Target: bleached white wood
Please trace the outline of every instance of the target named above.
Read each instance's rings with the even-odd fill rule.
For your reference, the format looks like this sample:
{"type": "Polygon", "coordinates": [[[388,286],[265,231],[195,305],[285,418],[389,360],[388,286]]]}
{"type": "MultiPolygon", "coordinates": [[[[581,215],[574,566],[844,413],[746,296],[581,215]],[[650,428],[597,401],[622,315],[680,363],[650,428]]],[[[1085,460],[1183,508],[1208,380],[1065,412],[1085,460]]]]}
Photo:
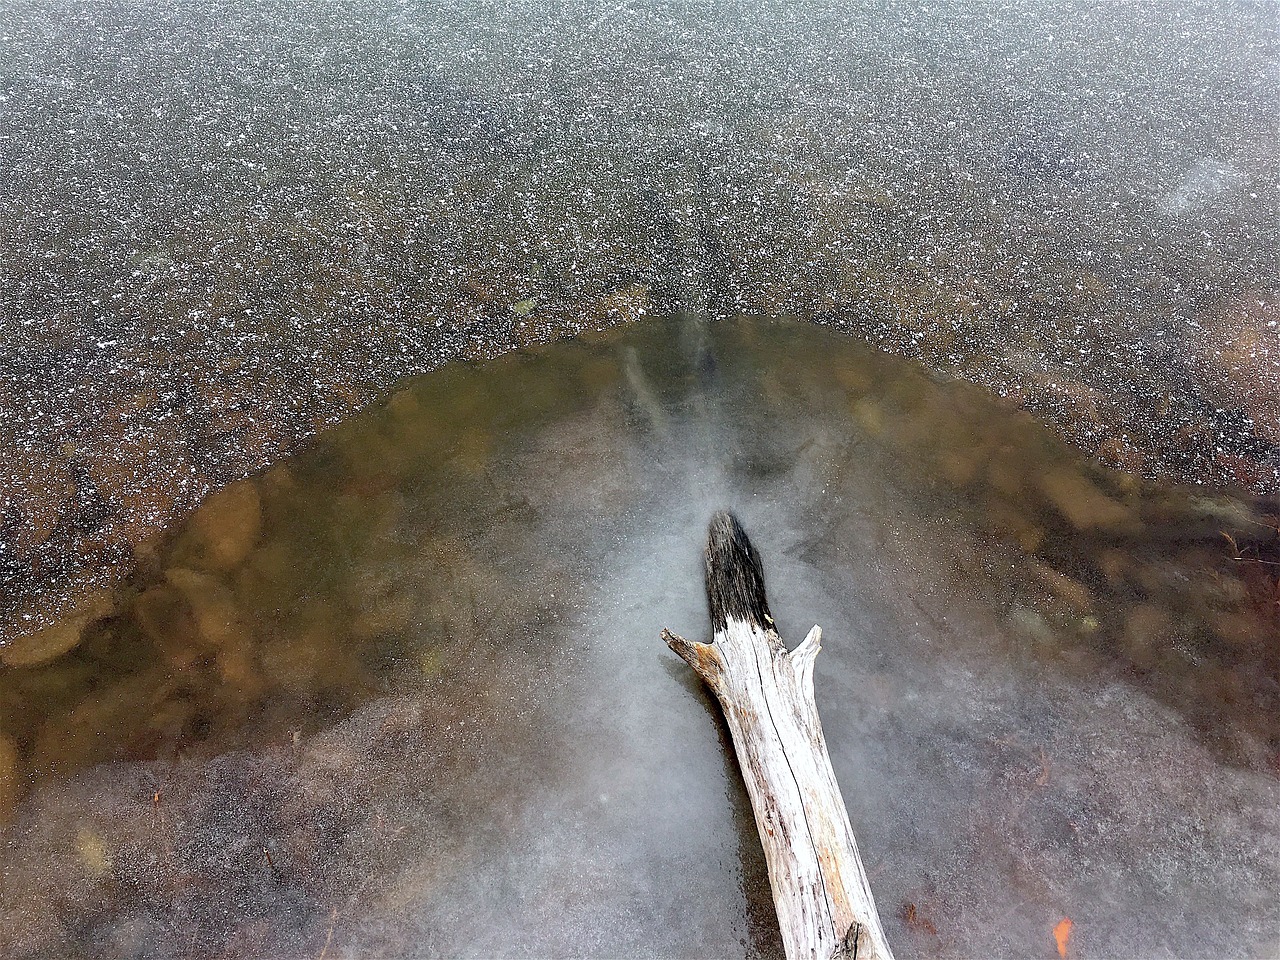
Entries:
{"type": "Polygon", "coordinates": [[[691,642],[664,629],[663,637],[671,648],[691,665],[717,697],[729,727],[762,842],[787,960],[828,960],[832,958],[892,960],[841,793],[832,768],[814,698],[813,671],[822,633],[816,625],[797,649],[788,653],[775,629],[730,617],[710,644],[691,642]]]}

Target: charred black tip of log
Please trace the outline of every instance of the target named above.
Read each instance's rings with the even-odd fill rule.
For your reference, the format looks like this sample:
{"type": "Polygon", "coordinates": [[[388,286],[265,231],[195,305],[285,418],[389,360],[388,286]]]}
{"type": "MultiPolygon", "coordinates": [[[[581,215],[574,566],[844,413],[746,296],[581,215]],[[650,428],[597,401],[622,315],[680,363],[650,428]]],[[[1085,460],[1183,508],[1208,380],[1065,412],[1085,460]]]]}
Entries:
{"type": "Polygon", "coordinates": [[[762,564],[758,554],[737,518],[729,511],[720,511],[713,516],[709,529],[706,550],[706,587],[713,630],[722,631],[730,619],[744,621],[766,630],[773,628],[773,621],[767,605],[762,564]]]}

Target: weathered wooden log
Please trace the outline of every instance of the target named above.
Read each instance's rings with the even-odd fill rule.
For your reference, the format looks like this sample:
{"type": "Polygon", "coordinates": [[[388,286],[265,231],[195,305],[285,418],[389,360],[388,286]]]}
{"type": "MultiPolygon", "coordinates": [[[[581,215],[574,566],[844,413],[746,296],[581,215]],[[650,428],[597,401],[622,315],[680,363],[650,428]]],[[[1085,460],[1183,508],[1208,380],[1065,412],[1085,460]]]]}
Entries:
{"type": "Polygon", "coordinates": [[[698,674],[718,698],[730,730],[762,842],[787,960],[828,960],[832,958],[892,960],[827,749],[814,699],[813,670],[822,632],[816,625],[794,651],[786,651],[767,606],[761,561],[735,516],[723,511],[712,518],[706,549],[706,586],[714,634],[713,643],[691,642],[664,629],[663,638],[698,674]]]}

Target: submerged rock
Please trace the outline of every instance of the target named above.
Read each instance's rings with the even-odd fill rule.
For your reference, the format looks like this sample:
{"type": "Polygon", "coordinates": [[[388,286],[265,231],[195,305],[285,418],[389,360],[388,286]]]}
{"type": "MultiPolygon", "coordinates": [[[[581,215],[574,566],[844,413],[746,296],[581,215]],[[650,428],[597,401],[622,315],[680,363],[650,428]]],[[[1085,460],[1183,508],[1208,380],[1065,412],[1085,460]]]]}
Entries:
{"type": "Polygon", "coordinates": [[[89,624],[111,612],[112,608],[111,596],[108,592],[99,590],[92,593],[80,604],[70,616],[36,633],[21,637],[0,648],[0,661],[11,667],[34,667],[50,662],[75,648],[82,641],[85,629],[89,624]]]}
{"type": "Polygon", "coordinates": [[[1063,573],[1035,560],[1027,560],[1027,568],[1040,583],[1044,585],[1053,596],[1077,612],[1088,613],[1094,609],[1093,599],[1087,587],[1063,573]]]}
{"type": "Polygon", "coordinates": [[[262,693],[264,685],[258,669],[253,632],[242,617],[236,598],[229,587],[212,575],[175,566],[164,573],[168,583],[179,590],[190,606],[198,641],[213,650],[223,690],[235,701],[251,701],[262,693]]]}
{"type": "Polygon", "coordinates": [[[197,571],[175,567],[165,571],[167,581],[180,592],[190,606],[198,636],[210,646],[218,647],[241,641],[244,636],[244,629],[240,622],[237,606],[233,595],[227,587],[214,577],[197,571]]]}
{"type": "Polygon", "coordinates": [[[1045,539],[1045,532],[1042,527],[1033,522],[1034,518],[1002,498],[992,499],[988,507],[988,522],[992,528],[1003,536],[1012,539],[1026,554],[1034,554],[1045,539]]]}
{"type": "Polygon", "coordinates": [[[111,871],[112,863],[111,850],[101,834],[87,826],[81,826],[77,832],[75,844],[80,865],[91,878],[100,878],[105,876],[111,871]]]}
{"type": "Polygon", "coordinates": [[[158,666],[111,681],[106,678],[66,711],[50,716],[40,727],[33,741],[31,764],[37,775],[65,774],[82,767],[118,758],[132,752],[146,753],[157,737],[153,722],[155,708],[171,686],[165,666],[158,666]]]}
{"type": "Polygon", "coordinates": [[[229,485],[210,496],[191,518],[190,529],[200,548],[200,565],[223,570],[233,568],[241,563],[253,548],[261,531],[262,521],[261,500],[255,484],[247,480],[229,485]]]}
{"type": "Polygon", "coordinates": [[[199,636],[190,605],[179,589],[172,584],[162,583],[147,589],[136,598],[133,605],[133,617],[143,632],[172,665],[180,669],[189,669],[203,654],[198,648],[199,636]]]}
{"type": "Polygon", "coordinates": [[[861,398],[854,401],[852,408],[852,414],[856,422],[869,433],[877,437],[883,434],[885,427],[885,418],[882,405],[875,401],[867,398],[861,398]]]}
{"type": "Polygon", "coordinates": [[[1064,469],[1045,474],[1039,481],[1040,491],[1054,508],[1078,530],[1095,529],[1120,529],[1132,526],[1136,521],[1128,508],[1099,489],[1088,479],[1074,470],[1064,469]]]}
{"type": "Polygon", "coordinates": [[[269,682],[297,696],[311,696],[324,689],[358,686],[360,681],[359,672],[354,665],[351,646],[342,642],[345,638],[338,614],[328,604],[320,603],[304,615],[306,623],[290,624],[291,628],[268,640],[261,646],[259,655],[264,675],[269,682]]]}

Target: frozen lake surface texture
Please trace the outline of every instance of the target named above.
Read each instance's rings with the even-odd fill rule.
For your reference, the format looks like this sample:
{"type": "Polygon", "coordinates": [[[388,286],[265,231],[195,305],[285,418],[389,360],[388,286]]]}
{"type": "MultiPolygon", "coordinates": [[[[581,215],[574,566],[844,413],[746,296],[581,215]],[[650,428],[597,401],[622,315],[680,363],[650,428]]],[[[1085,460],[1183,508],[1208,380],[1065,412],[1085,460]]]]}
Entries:
{"type": "Polygon", "coordinates": [[[1280,321],[1276,233],[1280,119],[1280,33],[1274,4],[661,2],[438,4],[5,0],[0,7],[0,557],[0,627],[7,636],[88,602],[96,582],[125,570],[158,524],[187,514],[208,491],[268,464],[319,427],[382,395],[404,374],[649,314],[784,315],[825,323],[1016,399],[1105,462],[1147,475],[1280,491],[1280,321]]]}
{"type": "Polygon", "coordinates": [[[790,643],[822,624],[817,703],[889,939],[900,957],[1272,957],[1280,955],[1280,158],[1280,16],[1274,3],[526,2],[437,4],[0,0],[0,957],[778,956],[781,947],[755,826],[714,703],[658,638],[661,627],[706,639],[699,548],[712,510],[734,508],[763,552],[774,612],[790,643]]]}

